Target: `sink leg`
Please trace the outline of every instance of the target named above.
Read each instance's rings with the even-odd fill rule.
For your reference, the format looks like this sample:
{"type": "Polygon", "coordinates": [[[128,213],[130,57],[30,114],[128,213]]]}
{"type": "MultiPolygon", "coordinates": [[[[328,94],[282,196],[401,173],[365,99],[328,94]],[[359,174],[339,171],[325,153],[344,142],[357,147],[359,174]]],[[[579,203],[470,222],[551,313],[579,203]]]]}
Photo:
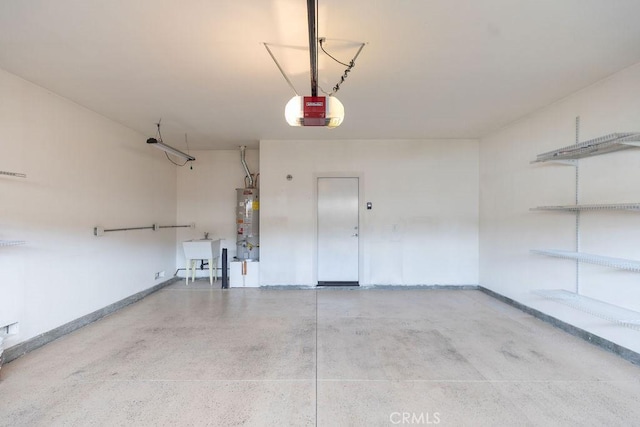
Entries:
{"type": "Polygon", "coordinates": [[[190,268],[191,264],[191,260],[189,259],[187,259],[186,262],[186,284],[187,286],[189,282],[190,268]]]}
{"type": "Polygon", "coordinates": [[[212,287],[213,283],[213,261],[212,259],[208,259],[209,268],[209,272],[210,284],[212,287]]]}
{"type": "Polygon", "coordinates": [[[198,260],[191,260],[192,266],[191,264],[192,276],[192,280],[191,278],[192,283],[195,282],[196,270],[196,261],[198,260]]]}

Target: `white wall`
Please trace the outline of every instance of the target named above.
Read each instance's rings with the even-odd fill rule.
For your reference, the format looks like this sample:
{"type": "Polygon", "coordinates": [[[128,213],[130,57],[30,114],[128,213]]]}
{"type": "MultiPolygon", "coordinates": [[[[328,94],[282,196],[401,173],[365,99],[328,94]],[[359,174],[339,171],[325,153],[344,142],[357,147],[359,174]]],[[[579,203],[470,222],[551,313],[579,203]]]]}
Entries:
{"type": "Polygon", "coordinates": [[[93,227],[99,225],[110,228],[150,225],[155,222],[170,225],[176,221],[176,168],[166,161],[162,152],[147,147],[144,136],[17,77],[0,70],[0,170],[27,173],[27,179],[0,176],[0,240],[26,240],[25,246],[0,247],[0,326],[19,321],[19,334],[8,338],[4,345],[11,346],[155,285],[155,272],[166,271],[168,279],[175,268],[176,233],[172,230],[109,233],[102,237],[93,237],[93,227]]]}
{"type": "MultiPolygon", "coordinates": [[[[636,351],[640,351],[640,333],[556,303],[544,300],[531,293],[537,289],[557,289],[576,290],[576,262],[529,254],[530,248],[575,250],[575,215],[565,212],[530,212],[529,208],[541,205],[573,204],[575,195],[575,171],[574,167],[543,164],[528,164],[538,154],[575,143],[575,117],[580,116],[580,142],[611,133],[640,131],[640,99],[637,95],[640,84],[640,65],[636,65],[499,131],[480,141],[480,284],[495,291],[636,351]]],[[[579,160],[580,203],[640,202],[640,148],[579,160]]],[[[640,214],[633,212],[592,212],[581,213],[581,252],[640,260],[640,214]]],[[[580,266],[580,287],[583,295],[640,312],[639,274],[585,264],[580,266]]]]}
{"type": "MultiPolygon", "coordinates": [[[[239,150],[220,150],[194,151],[190,153],[196,158],[192,169],[187,166],[178,169],[177,179],[178,199],[177,217],[180,224],[196,223],[196,229],[178,229],[178,243],[186,240],[203,238],[205,232],[210,232],[209,237],[213,239],[225,239],[229,262],[235,256],[236,248],[236,193],[235,189],[244,187],[245,172],[240,161],[240,154],[239,150]]],[[[251,173],[255,174],[259,173],[258,156],[258,150],[247,149],[246,154],[246,161],[251,173]]],[[[175,256],[180,269],[185,267],[185,258],[181,245],[177,245],[175,256]]],[[[197,277],[208,277],[208,271],[197,271],[197,277]]],[[[181,271],[179,275],[183,277],[185,272],[181,271]]]]}
{"type": "Polygon", "coordinates": [[[267,140],[260,143],[261,187],[261,254],[260,277],[261,285],[317,285],[316,257],[316,178],[323,176],[355,176],[360,178],[360,285],[453,285],[478,284],[478,143],[473,140],[407,141],[275,141],[267,140]],[[369,211],[365,208],[366,202],[373,202],[373,209],[369,211]],[[294,177],[290,182],[286,178],[288,173],[294,177]]]}

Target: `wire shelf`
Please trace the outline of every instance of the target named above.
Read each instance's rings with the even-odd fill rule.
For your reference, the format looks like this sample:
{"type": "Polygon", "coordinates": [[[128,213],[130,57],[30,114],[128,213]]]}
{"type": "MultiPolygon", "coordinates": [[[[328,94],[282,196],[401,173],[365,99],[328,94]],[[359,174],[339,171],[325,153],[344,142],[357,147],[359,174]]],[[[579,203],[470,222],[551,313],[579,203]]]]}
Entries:
{"type": "Polygon", "coordinates": [[[0,240],[0,247],[7,246],[12,246],[21,245],[25,244],[25,241],[7,240],[0,240]]]}
{"type": "Polygon", "coordinates": [[[559,250],[531,250],[532,253],[565,259],[576,260],[582,262],[635,272],[640,272],[640,261],[609,257],[583,253],[559,250]]]}
{"type": "Polygon", "coordinates": [[[640,331],[640,313],[584,296],[564,290],[536,290],[534,294],[557,302],[606,320],[612,321],[621,325],[627,327],[640,331]]]}
{"type": "Polygon", "coordinates": [[[620,203],[616,204],[591,204],[571,205],[541,206],[529,209],[532,211],[572,211],[595,210],[625,210],[640,211],[640,203],[620,203]]]}
{"type": "Polygon", "coordinates": [[[608,135],[544,153],[538,155],[536,160],[532,163],[560,160],[566,160],[577,159],[627,149],[636,146],[640,143],[640,133],[614,133],[608,135]]]}

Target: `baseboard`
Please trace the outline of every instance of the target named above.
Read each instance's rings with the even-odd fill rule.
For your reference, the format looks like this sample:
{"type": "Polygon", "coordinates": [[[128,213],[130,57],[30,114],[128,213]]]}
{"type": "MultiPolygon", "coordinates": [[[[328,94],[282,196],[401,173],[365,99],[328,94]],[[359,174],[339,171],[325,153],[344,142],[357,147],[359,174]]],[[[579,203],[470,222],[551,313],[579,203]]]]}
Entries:
{"type": "Polygon", "coordinates": [[[361,285],[337,286],[315,285],[269,285],[261,286],[260,289],[285,290],[294,290],[298,289],[311,290],[322,290],[324,289],[335,290],[343,288],[353,290],[381,290],[385,289],[398,290],[470,290],[478,290],[480,286],[471,284],[465,285],[449,285],[445,284],[441,285],[437,284],[433,285],[367,285],[359,284],[361,285]]]}
{"type": "Polygon", "coordinates": [[[175,277],[166,281],[132,295],[126,298],[111,304],[103,308],[93,312],[39,335],[8,348],[4,349],[4,362],[7,363],[20,357],[27,353],[43,346],[61,337],[117,311],[122,308],[134,303],[176,281],[181,280],[175,277]]]}
{"type": "Polygon", "coordinates": [[[363,286],[364,289],[371,289],[378,290],[383,289],[406,290],[471,290],[478,290],[478,285],[459,285],[437,284],[432,285],[377,285],[363,286]]]}
{"type": "Polygon", "coordinates": [[[481,286],[478,286],[478,290],[502,302],[512,306],[522,311],[548,323],[555,327],[615,354],[636,365],[640,365],[640,353],[635,352],[580,328],[525,305],[519,302],[481,286]]]}

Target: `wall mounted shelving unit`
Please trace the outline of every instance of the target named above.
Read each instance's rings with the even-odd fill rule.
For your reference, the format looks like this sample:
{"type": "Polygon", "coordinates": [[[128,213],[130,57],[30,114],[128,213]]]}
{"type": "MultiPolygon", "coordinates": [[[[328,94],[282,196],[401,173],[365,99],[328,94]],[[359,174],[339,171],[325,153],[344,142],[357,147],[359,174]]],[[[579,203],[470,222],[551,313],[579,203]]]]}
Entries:
{"type": "Polygon", "coordinates": [[[631,260],[620,258],[616,258],[578,252],[565,251],[561,250],[531,250],[532,253],[565,259],[575,260],[581,262],[599,265],[617,269],[640,272],[640,261],[631,260]]]}
{"type": "Polygon", "coordinates": [[[572,211],[605,210],[623,210],[640,211],[640,203],[620,203],[616,204],[593,204],[571,205],[543,206],[532,208],[529,210],[536,211],[572,211]]]}
{"type": "MultiPolygon", "coordinates": [[[[3,338],[9,335],[13,335],[18,333],[18,327],[19,323],[16,321],[9,323],[5,325],[0,324],[0,369],[3,363],[3,359],[2,355],[4,347],[3,346],[3,338]]],[[[0,240],[0,247],[16,246],[23,245],[27,242],[20,240],[0,240]]],[[[27,178],[26,174],[21,173],[4,171],[0,170],[0,176],[7,176],[17,178],[27,178]]],[[[10,306],[13,302],[9,301],[10,306]]]]}
{"type": "MultiPolygon", "coordinates": [[[[0,247],[11,246],[22,245],[26,243],[25,241],[17,240],[0,240],[0,247]]],[[[0,169],[0,175],[5,176],[24,178],[27,178],[26,174],[14,172],[2,171],[0,169]]]]}
{"type": "Polygon", "coordinates": [[[589,263],[622,270],[640,272],[640,261],[591,254],[580,252],[580,216],[582,211],[640,211],[640,202],[605,204],[579,204],[579,159],[605,154],[636,147],[640,147],[640,133],[614,133],[580,143],[578,143],[579,125],[579,118],[576,118],[576,144],[540,154],[533,163],[551,162],[571,165],[576,168],[576,182],[575,205],[540,206],[529,209],[533,211],[558,211],[573,212],[576,216],[576,243],[575,251],[549,249],[539,250],[531,250],[531,253],[570,260],[574,260],[576,264],[576,292],[571,292],[564,290],[540,290],[533,292],[540,296],[572,307],[598,317],[603,318],[627,327],[640,330],[640,313],[580,295],[580,263],[589,263]]]}
{"type": "Polygon", "coordinates": [[[640,146],[640,133],[613,133],[601,137],[572,145],[544,153],[538,155],[536,160],[533,163],[563,160],[576,160],[587,157],[604,154],[640,146]]]}
{"type": "Polygon", "coordinates": [[[533,292],[544,298],[552,300],[590,314],[619,324],[640,331],[640,313],[626,309],[597,300],[563,290],[541,290],[533,292]]]}

